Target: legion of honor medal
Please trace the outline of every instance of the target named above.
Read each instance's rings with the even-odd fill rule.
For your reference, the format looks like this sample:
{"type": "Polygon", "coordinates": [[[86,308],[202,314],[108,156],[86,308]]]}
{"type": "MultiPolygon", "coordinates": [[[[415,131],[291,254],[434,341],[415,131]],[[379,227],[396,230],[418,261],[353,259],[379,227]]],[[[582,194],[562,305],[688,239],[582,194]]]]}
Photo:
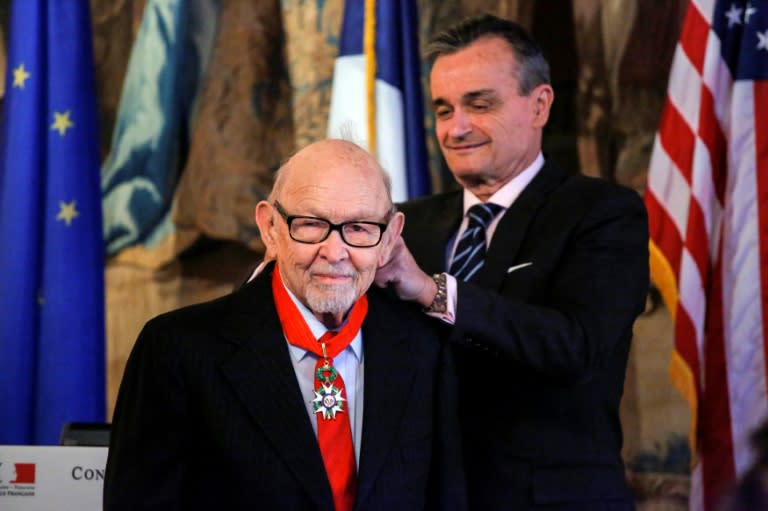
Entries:
{"type": "Polygon", "coordinates": [[[316,377],[321,383],[320,387],[314,390],[315,397],[312,401],[314,413],[322,414],[323,420],[336,419],[336,412],[344,412],[344,403],[346,400],[342,395],[342,390],[331,383],[336,379],[337,373],[336,369],[332,366],[326,360],[325,364],[317,369],[316,373],[316,377]]]}

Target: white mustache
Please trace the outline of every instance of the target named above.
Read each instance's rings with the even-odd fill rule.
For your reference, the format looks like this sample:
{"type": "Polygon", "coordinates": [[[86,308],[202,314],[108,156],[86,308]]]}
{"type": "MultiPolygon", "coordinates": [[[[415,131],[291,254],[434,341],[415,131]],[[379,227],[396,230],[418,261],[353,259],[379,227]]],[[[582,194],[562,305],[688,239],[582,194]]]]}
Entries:
{"type": "Polygon", "coordinates": [[[311,268],[309,272],[311,278],[312,277],[319,275],[335,277],[349,277],[354,278],[357,274],[354,270],[350,270],[336,269],[332,267],[325,268],[311,268]]]}

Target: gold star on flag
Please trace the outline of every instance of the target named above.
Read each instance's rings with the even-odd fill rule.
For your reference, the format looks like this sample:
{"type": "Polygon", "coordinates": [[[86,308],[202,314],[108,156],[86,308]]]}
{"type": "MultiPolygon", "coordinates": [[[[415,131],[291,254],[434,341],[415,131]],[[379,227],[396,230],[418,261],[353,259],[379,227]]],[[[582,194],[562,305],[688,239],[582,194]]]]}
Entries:
{"type": "Polygon", "coordinates": [[[51,124],[51,129],[59,132],[60,136],[64,136],[68,128],[72,128],[74,124],[70,118],[70,112],[68,109],[65,113],[54,112],[54,121],[52,125],[51,124]]]}
{"type": "Polygon", "coordinates": [[[60,210],[56,218],[58,220],[63,220],[69,227],[73,220],[81,214],[76,210],[76,201],[74,200],[68,203],[60,201],[60,210]]]}
{"type": "Polygon", "coordinates": [[[24,68],[23,62],[17,67],[13,71],[14,78],[12,87],[17,87],[23,90],[25,85],[26,80],[32,75],[24,68]]]}

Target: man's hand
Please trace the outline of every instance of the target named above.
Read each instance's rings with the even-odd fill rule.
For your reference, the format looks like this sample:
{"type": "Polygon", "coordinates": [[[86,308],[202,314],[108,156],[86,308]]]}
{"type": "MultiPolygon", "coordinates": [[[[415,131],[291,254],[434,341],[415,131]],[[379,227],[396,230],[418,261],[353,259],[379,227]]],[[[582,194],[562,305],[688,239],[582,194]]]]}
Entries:
{"type": "Polygon", "coordinates": [[[431,304],[437,292],[437,286],[431,277],[422,271],[403,241],[402,237],[397,237],[389,259],[383,266],[378,268],[375,278],[376,285],[383,288],[391,285],[400,299],[408,301],[416,301],[426,308],[431,304]]]}

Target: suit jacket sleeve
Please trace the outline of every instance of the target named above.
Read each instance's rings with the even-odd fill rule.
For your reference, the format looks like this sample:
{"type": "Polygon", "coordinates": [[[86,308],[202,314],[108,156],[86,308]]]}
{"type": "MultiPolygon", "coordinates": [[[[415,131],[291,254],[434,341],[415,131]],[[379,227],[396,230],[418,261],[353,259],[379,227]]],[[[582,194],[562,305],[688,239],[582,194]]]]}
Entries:
{"type": "MultiPolygon", "coordinates": [[[[510,266],[523,261],[533,261],[532,265],[524,270],[499,276],[500,289],[489,289],[465,282],[458,282],[456,320],[451,341],[504,357],[523,369],[568,379],[579,379],[619,351],[627,349],[633,322],[643,309],[649,281],[648,258],[648,232],[646,212],[641,200],[634,191],[613,186],[607,189],[601,185],[596,193],[589,193],[580,198],[571,192],[571,203],[561,200],[557,213],[543,208],[532,223],[515,259],[507,262],[510,266]]],[[[490,250],[506,250],[492,244],[490,250]]]]}
{"type": "Polygon", "coordinates": [[[109,511],[146,509],[170,510],[177,509],[180,504],[182,483],[185,477],[185,453],[191,452],[188,431],[187,400],[181,371],[177,366],[180,360],[167,336],[162,335],[161,321],[156,319],[146,325],[135,344],[126,366],[115,409],[104,487],[104,510],[109,511]]]}

